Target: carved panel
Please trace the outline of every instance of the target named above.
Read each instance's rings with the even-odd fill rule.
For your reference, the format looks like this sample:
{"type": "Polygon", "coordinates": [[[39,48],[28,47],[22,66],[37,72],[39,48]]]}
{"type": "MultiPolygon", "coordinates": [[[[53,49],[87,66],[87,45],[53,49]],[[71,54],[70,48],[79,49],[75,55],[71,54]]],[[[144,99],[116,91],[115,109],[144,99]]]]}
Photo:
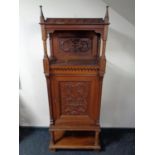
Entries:
{"type": "Polygon", "coordinates": [[[98,40],[99,38],[97,34],[93,31],[56,31],[52,34],[50,34],[50,39],[51,53],[52,53],[54,58],[59,61],[78,60],[92,60],[96,59],[97,56],[99,51],[98,48],[98,40]]]}
{"type": "Polygon", "coordinates": [[[71,82],[63,81],[62,83],[61,81],[59,87],[60,85],[61,101],[61,111],[62,115],[82,115],[87,114],[89,100],[90,86],[90,82],[71,82]]]}
{"type": "Polygon", "coordinates": [[[62,51],[67,52],[73,52],[75,53],[80,52],[80,53],[89,51],[91,47],[91,39],[87,38],[60,38],[59,41],[59,46],[62,51]]]}

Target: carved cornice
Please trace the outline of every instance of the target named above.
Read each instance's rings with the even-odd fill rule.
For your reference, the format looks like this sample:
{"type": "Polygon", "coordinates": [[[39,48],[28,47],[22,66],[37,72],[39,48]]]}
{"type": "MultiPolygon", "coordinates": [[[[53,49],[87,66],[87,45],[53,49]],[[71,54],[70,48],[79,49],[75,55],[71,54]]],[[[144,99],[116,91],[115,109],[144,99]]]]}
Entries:
{"type": "Polygon", "coordinates": [[[49,67],[53,70],[57,70],[68,71],[95,71],[99,70],[99,66],[95,65],[97,66],[53,66],[49,67]]]}
{"type": "Polygon", "coordinates": [[[71,25],[101,25],[105,24],[103,19],[101,18],[47,18],[45,22],[46,22],[46,24],[61,25],[66,25],[64,24],[71,25]]]}

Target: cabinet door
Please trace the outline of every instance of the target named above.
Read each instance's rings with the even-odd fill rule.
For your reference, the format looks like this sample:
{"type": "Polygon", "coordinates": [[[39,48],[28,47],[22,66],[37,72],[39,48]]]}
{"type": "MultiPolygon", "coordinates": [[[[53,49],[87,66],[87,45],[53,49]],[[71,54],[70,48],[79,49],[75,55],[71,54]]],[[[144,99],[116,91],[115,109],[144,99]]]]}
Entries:
{"type": "Polygon", "coordinates": [[[55,125],[61,124],[62,125],[71,124],[75,125],[79,124],[83,125],[83,124],[87,125],[94,124],[98,123],[99,111],[100,104],[99,101],[99,81],[97,77],[95,76],[55,76],[53,77],[52,78],[52,88],[53,104],[53,108],[54,120],[55,125]]]}

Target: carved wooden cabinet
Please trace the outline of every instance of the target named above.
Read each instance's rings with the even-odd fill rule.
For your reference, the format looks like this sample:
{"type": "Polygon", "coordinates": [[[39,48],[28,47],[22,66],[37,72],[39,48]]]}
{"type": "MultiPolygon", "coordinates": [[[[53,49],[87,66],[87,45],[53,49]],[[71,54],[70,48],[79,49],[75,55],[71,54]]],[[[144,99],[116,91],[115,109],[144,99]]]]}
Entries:
{"type": "Polygon", "coordinates": [[[45,19],[41,8],[41,12],[40,21],[42,36],[44,51],[43,66],[44,64],[44,71],[47,83],[50,114],[50,124],[49,131],[52,138],[49,147],[51,150],[60,149],[100,149],[100,142],[99,138],[100,130],[99,120],[100,112],[101,95],[102,87],[102,82],[105,71],[106,62],[105,55],[105,49],[109,22],[108,7],[107,7],[104,19],[98,18],[50,18],[45,19]],[[49,44],[49,51],[47,51],[47,40],[49,44]]]}

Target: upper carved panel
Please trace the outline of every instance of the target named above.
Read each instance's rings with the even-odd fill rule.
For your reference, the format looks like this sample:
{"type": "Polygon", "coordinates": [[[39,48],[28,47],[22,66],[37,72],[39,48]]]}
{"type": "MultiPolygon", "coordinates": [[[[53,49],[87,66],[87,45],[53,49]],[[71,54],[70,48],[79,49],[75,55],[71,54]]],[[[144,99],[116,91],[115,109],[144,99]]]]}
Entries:
{"type": "Polygon", "coordinates": [[[73,60],[95,60],[98,54],[98,35],[93,31],[55,31],[54,33],[50,35],[50,39],[51,53],[52,53],[55,60],[66,60],[64,61],[73,60]]]}
{"type": "Polygon", "coordinates": [[[60,38],[59,41],[59,45],[62,51],[63,50],[65,52],[76,52],[74,53],[80,52],[80,53],[89,51],[91,47],[91,40],[88,38],[60,38]]]}

